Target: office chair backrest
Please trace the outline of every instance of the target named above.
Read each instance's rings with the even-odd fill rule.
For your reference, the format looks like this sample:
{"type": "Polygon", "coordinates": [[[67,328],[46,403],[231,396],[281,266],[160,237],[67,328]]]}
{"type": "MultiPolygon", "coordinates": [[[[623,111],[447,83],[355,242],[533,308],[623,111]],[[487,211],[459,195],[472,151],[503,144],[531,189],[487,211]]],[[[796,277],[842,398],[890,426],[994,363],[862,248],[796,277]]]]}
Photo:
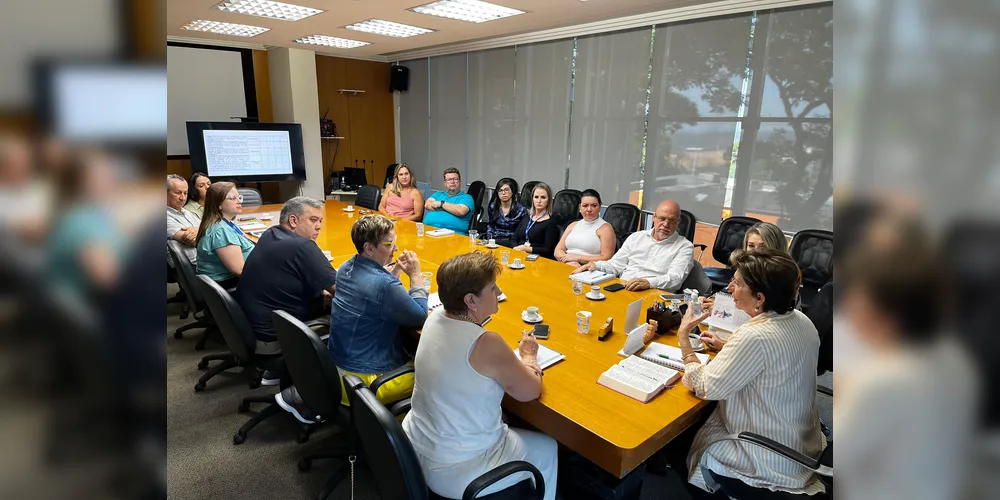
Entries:
{"type": "Polygon", "coordinates": [[[382,194],[382,190],[376,186],[370,185],[365,185],[358,188],[355,204],[359,206],[373,210],[378,210],[382,194]]]}
{"type": "Polygon", "coordinates": [[[488,202],[486,212],[487,222],[497,217],[497,210],[499,210],[499,196],[497,191],[500,187],[501,183],[510,183],[512,192],[512,201],[520,202],[520,193],[518,189],[519,186],[516,180],[506,177],[501,179],[497,182],[488,202]],[[496,205],[496,210],[494,209],[494,205],[496,205]]]}
{"type": "Polygon", "coordinates": [[[817,330],[820,341],[817,375],[821,375],[833,369],[833,321],[834,281],[829,281],[821,287],[808,311],[807,315],[817,330]]]}
{"type": "Polygon", "coordinates": [[[236,189],[243,197],[242,205],[245,207],[250,207],[259,206],[263,204],[261,193],[257,190],[253,188],[240,187],[236,189]]]}
{"type": "Polygon", "coordinates": [[[385,173],[385,179],[383,184],[387,185],[394,180],[394,176],[395,170],[399,165],[398,163],[394,163],[387,166],[385,173]]]}
{"type": "Polygon", "coordinates": [[[564,228],[570,223],[582,218],[579,211],[579,207],[581,202],[581,191],[574,189],[564,189],[557,192],[553,197],[552,206],[552,217],[560,228],[564,228]]]}
{"type": "MultiPolygon", "coordinates": [[[[470,220],[468,229],[471,230],[476,229],[477,231],[480,226],[480,223],[483,217],[484,210],[481,205],[477,205],[474,210],[472,218],[470,220]]],[[[485,234],[481,234],[480,237],[485,237],[485,234]]]]}
{"type": "Polygon", "coordinates": [[[640,218],[640,209],[633,205],[626,203],[614,203],[607,207],[603,216],[604,220],[611,224],[618,241],[618,247],[620,248],[624,241],[630,235],[638,229],[640,218]]]}
{"type": "Polygon", "coordinates": [[[682,209],[680,212],[680,221],[677,228],[677,232],[690,241],[693,242],[696,228],[697,221],[695,217],[691,212],[682,209]]]}
{"type": "MultiPolygon", "coordinates": [[[[340,409],[342,396],[340,374],[327,347],[311,329],[293,316],[282,310],[275,310],[272,314],[273,326],[280,345],[284,362],[297,390],[308,408],[314,413],[325,418],[338,417],[340,409]]],[[[345,419],[336,425],[348,425],[345,419]]]]}
{"type": "Polygon", "coordinates": [[[712,250],[712,255],[715,260],[721,263],[728,268],[729,266],[729,258],[732,251],[743,248],[743,242],[746,231],[753,225],[761,221],[755,218],[742,216],[732,216],[722,221],[718,229],[717,235],[712,250]]]}
{"type": "Polygon", "coordinates": [[[474,203],[473,207],[478,207],[482,206],[486,190],[486,187],[484,182],[478,180],[474,181],[469,185],[467,193],[473,198],[474,203]]]}
{"type": "Polygon", "coordinates": [[[532,192],[534,188],[540,181],[528,181],[523,187],[520,194],[520,201],[521,205],[527,208],[531,208],[531,200],[532,192]]]}
{"type": "Polygon", "coordinates": [[[712,289],[712,282],[705,272],[703,267],[699,261],[694,260],[692,268],[680,288],[681,290],[688,289],[694,289],[698,290],[700,295],[705,296],[711,295],[712,289]]]}
{"type": "Polygon", "coordinates": [[[833,232],[824,230],[811,229],[797,232],[793,238],[788,251],[799,267],[802,273],[802,285],[815,290],[831,280],[833,275],[833,232]]]}
{"type": "Polygon", "coordinates": [[[256,338],[248,321],[242,309],[225,289],[206,275],[198,275],[197,279],[199,280],[206,304],[224,339],[231,352],[239,359],[246,362],[251,362],[256,348],[256,338]]]}
{"type": "Polygon", "coordinates": [[[197,283],[196,276],[196,271],[194,267],[184,254],[181,244],[177,241],[173,240],[167,240],[167,247],[175,266],[176,277],[180,286],[185,292],[187,302],[192,313],[199,312],[205,308],[205,303],[201,288],[197,283]]]}
{"type": "Polygon", "coordinates": [[[377,464],[379,480],[375,482],[382,500],[427,500],[429,496],[428,489],[416,454],[399,422],[374,395],[368,386],[354,376],[349,375],[344,377],[344,385],[348,388],[351,404],[351,418],[359,440],[366,456],[371,464],[377,464]]]}

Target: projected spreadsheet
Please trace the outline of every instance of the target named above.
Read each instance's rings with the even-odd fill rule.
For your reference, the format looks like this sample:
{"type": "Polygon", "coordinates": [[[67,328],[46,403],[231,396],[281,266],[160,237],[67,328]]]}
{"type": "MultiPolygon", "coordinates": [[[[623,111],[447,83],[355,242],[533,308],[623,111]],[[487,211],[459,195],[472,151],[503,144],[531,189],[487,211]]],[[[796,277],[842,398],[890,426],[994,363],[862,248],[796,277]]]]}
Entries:
{"type": "Polygon", "coordinates": [[[292,173],[292,163],[289,133],[285,131],[229,130],[203,130],[208,176],[233,176],[287,174],[292,173]]]}

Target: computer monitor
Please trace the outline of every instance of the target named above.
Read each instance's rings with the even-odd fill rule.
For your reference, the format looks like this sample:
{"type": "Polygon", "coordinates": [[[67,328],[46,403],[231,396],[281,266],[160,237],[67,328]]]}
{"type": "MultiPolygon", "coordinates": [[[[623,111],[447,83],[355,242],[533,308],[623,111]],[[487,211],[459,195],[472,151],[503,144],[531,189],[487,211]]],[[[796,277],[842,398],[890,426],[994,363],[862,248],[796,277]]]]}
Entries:
{"type": "Polygon", "coordinates": [[[368,183],[367,179],[366,170],[362,168],[345,167],[344,172],[344,180],[342,189],[348,190],[355,190],[368,183]]]}
{"type": "Polygon", "coordinates": [[[301,125],[292,123],[212,122],[190,122],[186,123],[192,171],[204,173],[214,180],[228,180],[236,182],[299,181],[306,180],[306,172],[301,125]]]}

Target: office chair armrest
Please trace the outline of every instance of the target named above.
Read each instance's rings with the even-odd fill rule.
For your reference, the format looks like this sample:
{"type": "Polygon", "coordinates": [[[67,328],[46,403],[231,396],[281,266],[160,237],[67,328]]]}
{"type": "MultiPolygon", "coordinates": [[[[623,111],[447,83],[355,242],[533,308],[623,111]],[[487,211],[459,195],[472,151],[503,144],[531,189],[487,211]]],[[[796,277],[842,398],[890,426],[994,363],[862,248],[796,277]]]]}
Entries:
{"type": "Polygon", "coordinates": [[[365,385],[363,381],[359,377],[355,375],[343,375],[343,382],[344,388],[347,392],[348,396],[348,401],[353,403],[353,399],[356,389],[365,385]]]}
{"type": "Polygon", "coordinates": [[[394,417],[399,417],[400,415],[404,415],[410,411],[411,407],[411,398],[406,398],[395,403],[389,408],[394,417]]]}
{"type": "Polygon", "coordinates": [[[378,377],[371,383],[370,388],[372,392],[377,394],[377,392],[380,386],[393,379],[408,373],[414,373],[414,367],[409,365],[405,365],[397,369],[386,373],[385,373],[378,377]]]}
{"type": "Polygon", "coordinates": [[[330,326],[330,322],[328,316],[323,318],[314,319],[304,323],[308,328],[313,329],[320,327],[324,328],[328,330],[330,326]]]}
{"type": "Polygon", "coordinates": [[[832,397],[833,395],[833,389],[822,385],[817,385],[817,391],[821,393],[832,397]]]}
{"type": "Polygon", "coordinates": [[[819,459],[814,459],[774,440],[752,432],[742,432],[737,437],[738,441],[758,445],[798,463],[814,471],[818,470],[820,467],[819,459]]]}
{"type": "Polygon", "coordinates": [[[701,262],[701,258],[703,257],[705,252],[707,248],[707,245],[703,244],[694,244],[693,246],[696,248],[700,250],[700,252],[698,256],[695,260],[699,262],[701,262]]]}
{"type": "Polygon", "coordinates": [[[535,487],[535,499],[539,500],[543,499],[545,486],[544,481],[540,472],[537,468],[530,463],[525,461],[515,461],[503,464],[487,472],[473,480],[464,491],[463,496],[463,500],[471,500],[475,498],[484,490],[493,484],[515,473],[522,472],[530,472],[533,476],[535,487]]]}

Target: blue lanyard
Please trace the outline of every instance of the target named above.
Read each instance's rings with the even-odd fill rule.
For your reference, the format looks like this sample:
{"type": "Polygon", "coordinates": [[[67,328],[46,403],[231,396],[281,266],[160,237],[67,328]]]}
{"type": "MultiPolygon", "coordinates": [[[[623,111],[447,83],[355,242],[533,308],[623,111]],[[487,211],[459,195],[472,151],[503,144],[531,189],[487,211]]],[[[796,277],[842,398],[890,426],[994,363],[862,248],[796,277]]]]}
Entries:
{"type": "Polygon", "coordinates": [[[242,230],[241,228],[231,221],[227,219],[223,218],[224,223],[225,222],[231,227],[239,234],[252,243],[254,243],[249,238],[242,230]]]}
{"type": "MultiPolygon", "coordinates": [[[[530,240],[528,234],[537,221],[537,220],[531,217],[529,217],[529,222],[526,229],[525,234],[526,241],[530,240]]],[[[543,218],[548,215],[546,211],[539,218],[539,219],[543,218]]]]}

